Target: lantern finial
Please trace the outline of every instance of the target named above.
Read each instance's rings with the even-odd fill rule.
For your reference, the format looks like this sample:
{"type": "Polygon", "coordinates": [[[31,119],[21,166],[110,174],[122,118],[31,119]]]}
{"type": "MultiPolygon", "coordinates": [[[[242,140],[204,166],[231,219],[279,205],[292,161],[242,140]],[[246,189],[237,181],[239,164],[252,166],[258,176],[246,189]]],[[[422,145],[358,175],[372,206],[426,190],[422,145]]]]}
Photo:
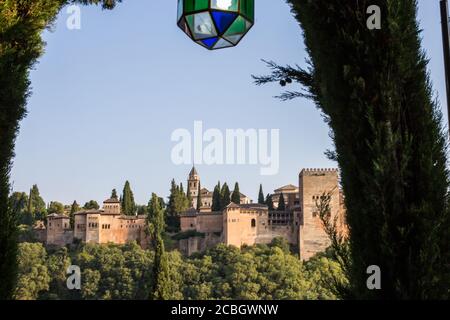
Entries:
{"type": "Polygon", "coordinates": [[[254,24],[254,0],[178,0],[178,26],[195,42],[210,50],[236,46],[254,24]]]}

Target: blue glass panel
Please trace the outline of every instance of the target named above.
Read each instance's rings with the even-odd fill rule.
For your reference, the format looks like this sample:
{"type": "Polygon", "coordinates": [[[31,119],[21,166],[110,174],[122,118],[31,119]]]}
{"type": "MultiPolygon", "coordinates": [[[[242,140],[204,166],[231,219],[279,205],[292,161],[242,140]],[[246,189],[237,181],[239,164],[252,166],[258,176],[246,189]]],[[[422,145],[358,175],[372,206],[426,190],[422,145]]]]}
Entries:
{"type": "Polygon", "coordinates": [[[236,19],[237,15],[236,13],[226,12],[216,11],[212,11],[211,15],[215,23],[220,34],[223,34],[231,25],[234,21],[236,19]]]}
{"type": "Polygon", "coordinates": [[[218,37],[213,37],[215,38],[210,38],[202,40],[201,41],[203,44],[209,48],[210,48],[215,44],[218,39],[218,37]]]}

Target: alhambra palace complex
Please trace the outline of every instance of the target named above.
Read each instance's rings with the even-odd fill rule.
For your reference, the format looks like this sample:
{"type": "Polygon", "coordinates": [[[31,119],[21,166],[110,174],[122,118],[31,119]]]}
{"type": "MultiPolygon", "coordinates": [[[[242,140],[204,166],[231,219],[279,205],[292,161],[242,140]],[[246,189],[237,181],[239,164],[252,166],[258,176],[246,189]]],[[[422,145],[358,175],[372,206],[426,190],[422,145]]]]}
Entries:
{"type": "MultiPolygon", "coordinates": [[[[274,191],[272,198],[276,209],[281,194],[285,199],[286,211],[269,211],[267,205],[255,204],[246,196],[241,193],[241,204],[230,203],[222,212],[211,212],[212,192],[204,188],[200,190],[202,206],[199,211],[192,208],[186,212],[180,213],[180,221],[181,233],[188,235],[179,241],[179,250],[187,255],[209,248],[219,243],[238,246],[270,243],[275,237],[281,237],[298,248],[301,259],[306,260],[316,253],[324,250],[329,244],[329,240],[324,231],[318,212],[317,203],[321,196],[327,193],[330,197],[331,218],[336,217],[340,227],[344,226],[345,209],[338,181],[338,171],[334,169],[305,169],[300,172],[298,186],[288,185],[274,191]]],[[[121,213],[120,202],[115,198],[104,201],[102,210],[89,210],[75,213],[74,230],[70,229],[69,216],[53,214],[49,216],[47,228],[41,230],[41,240],[48,245],[62,246],[73,243],[75,239],[83,242],[124,244],[129,241],[137,241],[142,247],[147,247],[148,241],[145,230],[146,216],[126,216],[121,213]]],[[[187,178],[193,205],[197,203],[198,187],[201,179],[194,167],[187,178]]]]}

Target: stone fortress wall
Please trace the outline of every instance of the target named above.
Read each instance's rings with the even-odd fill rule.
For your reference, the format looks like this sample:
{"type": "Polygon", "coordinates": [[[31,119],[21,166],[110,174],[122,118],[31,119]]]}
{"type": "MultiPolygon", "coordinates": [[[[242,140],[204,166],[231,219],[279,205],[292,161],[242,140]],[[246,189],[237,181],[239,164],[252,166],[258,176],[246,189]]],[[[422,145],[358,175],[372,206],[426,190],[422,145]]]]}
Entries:
{"type": "MultiPolygon", "coordinates": [[[[238,247],[245,245],[268,244],[275,238],[281,237],[299,249],[300,258],[305,261],[315,254],[324,250],[329,246],[330,242],[323,228],[318,211],[318,203],[325,197],[329,197],[329,206],[332,220],[337,217],[338,227],[345,232],[345,211],[343,195],[340,189],[338,171],[334,169],[303,169],[299,175],[298,186],[288,185],[275,190],[272,196],[275,209],[282,194],[285,200],[287,210],[281,211],[275,210],[269,211],[267,205],[255,204],[247,197],[239,204],[231,203],[221,212],[212,212],[206,201],[199,212],[193,208],[180,214],[180,222],[181,234],[187,235],[179,240],[179,250],[186,255],[205,250],[221,243],[238,247]]],[[[73,230],[68,216],[53,214],[48,216],[47,228],[39,228],[40,239],[49,245],[63,246],[72,243],[77,239],[82,242],[99,244],[108,243],[124,244],[130,241],[136,241],[144,248],[148,247],[148,238],[146,234],[146,216],[126,216],[121,213],[120,202],[116,199],[108,199],[103,202],[102,210],[88,210],[75,213],[73,230]]],[[[188,182],[193,188],[189,188],[195,204],[198,193],[191,190],[200,183],[200,177],[194,167],[189,175],[188,182]]]]}
{"type": "MultiPolygon", "coordinates": [[[[345,222],[345,210],[343,198],[339,185],[339,178],[337,169],[303,169],[299,175],[299,186],[288,185],[278,189],[273,193],[275,207],[278,203],[279,196],[283,195],[286,205],[286,211],[269,211],[266,205],[247,203],[236,204],[232,203],[221,212],[209,212],[204,208],[199,212],[193,208],[181,214],[180,218],[181,232],[197,232],[180,241],[180,250],[187,255],[207,249],[218,243],[240,247],[244,245],[265,244],[270,243],[274,238],[282,237],[289,243],[298,247],[301,260],[307,260],[313,255],[326,249],[331,244],[324,230],[318,211],[318,205],[323,197],[329,197],[329,207],[332,219],[338,216],[338,225],[343,231],[345,222]]],[[[187,181],[191,183],[199,183],[200,178],[194,167],[187,181]]]]}
{"type": "Polygon", "coordinates": [[[68,216],[54,214],[48,216],[48,225],[46,231],[46,244],[51,245],[62,246],[73,243],[75,238],[84,243],[98,243],[96,244],[109,243],[124,244],[131,241],[137,241],[141,246],[146,247],[148,242],[145,231],[146,221],[146,216],[126,216],[121,214],[120,203],[117,199],[109,199],[103,202],[103,210],[88,210],[75,213],[74,224],[73,231],[70,226],[70,220],[68,216]]]}

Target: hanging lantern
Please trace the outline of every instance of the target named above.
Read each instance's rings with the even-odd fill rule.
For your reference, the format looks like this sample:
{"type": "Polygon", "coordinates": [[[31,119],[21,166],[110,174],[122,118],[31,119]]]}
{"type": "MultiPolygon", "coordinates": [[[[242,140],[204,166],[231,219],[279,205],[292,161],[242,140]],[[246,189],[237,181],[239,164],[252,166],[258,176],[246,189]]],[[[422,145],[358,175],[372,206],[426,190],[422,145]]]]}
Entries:
{"type": "Polygon", "coordinates": [[[236,46],[254,24],[254,0],[178,0],[178,26],[192,39],[197,43],[210,50],[236,46]]]}

